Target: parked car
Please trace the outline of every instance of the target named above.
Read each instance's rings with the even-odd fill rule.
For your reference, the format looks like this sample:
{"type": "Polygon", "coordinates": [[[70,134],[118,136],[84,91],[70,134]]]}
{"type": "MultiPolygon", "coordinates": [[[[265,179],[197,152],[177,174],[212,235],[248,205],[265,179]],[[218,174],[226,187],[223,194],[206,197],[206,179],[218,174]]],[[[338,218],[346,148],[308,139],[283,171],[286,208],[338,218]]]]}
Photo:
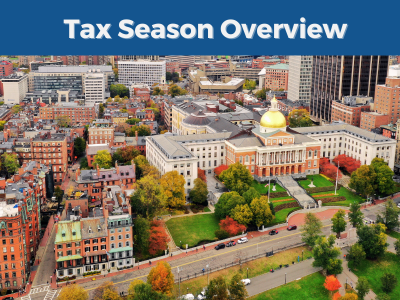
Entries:
{"type": "Polygon", "coordinates": [[[225,248],[225,244],[223,243],[219,244],[215,247],[215,250],[224,249],[225,248]]]}
{"type": "Polygon", "coordinates": [[[274,235],[278,234],[278,230],[274,229],[270,231],[269,234],[270,235],[274,235]]]}
{"type": "Polygon", "coordinates": [[[242,279],[241,282],[246,286],[250,284],[251,282],[251,280],[249,279],[242,279]]]}
{"type": "Polygon", "coordinates": [[[239,245],[240,244],[248,242],[248,241],[247,237],[242,237],[242,238],[238,240],[239,245]]]}
{"type": "Polygon", "coordinates": [[[227,247],[235,246],[236,244],[236,242],[234,241],[230,241],[226,244],[226,248],[227,247]]]}
{"type": "Polygon", "coordinates": [[[291,225],[286,229],[289,231],[298,229],[297,228],[297,226],[295,225],[291,225]]]}
{"type": "Polygon", "coordinates": [[[198,300],[205,300],[206,298],[205,291],[202,291],[197,297],[198,300]]]}

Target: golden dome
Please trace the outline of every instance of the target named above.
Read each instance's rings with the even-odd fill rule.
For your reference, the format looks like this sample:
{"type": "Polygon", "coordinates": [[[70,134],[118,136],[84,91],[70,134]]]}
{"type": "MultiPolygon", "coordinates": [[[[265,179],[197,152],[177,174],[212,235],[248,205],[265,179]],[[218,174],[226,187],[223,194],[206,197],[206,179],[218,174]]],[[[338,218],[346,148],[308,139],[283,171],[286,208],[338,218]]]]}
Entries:
{"type": "Polygon", "coordinates": [[[286,120],[283,114],[279,111],[268,111],[263,115],[260,122],[260,126],[268,128],[282,128],[286,127],[286,120]]]}

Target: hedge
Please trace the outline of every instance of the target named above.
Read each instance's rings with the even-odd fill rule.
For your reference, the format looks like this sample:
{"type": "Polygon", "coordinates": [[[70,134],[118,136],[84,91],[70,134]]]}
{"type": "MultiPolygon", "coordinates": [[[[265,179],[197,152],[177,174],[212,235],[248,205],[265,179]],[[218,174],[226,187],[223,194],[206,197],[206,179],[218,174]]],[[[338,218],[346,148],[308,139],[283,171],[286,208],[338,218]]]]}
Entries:
{"type": "Polygon", "coordinates": [[[274,208],[275,212],[277,212],[283,209],[297,207],[299,207],[299,204],[296,202],[289,202],[291,203],[287,203],[279,205],[278,205],[274,208]]]}
{"type": "MultiPolygon", "coordinates": [[[[323,192],[333,191],[335,190],[335,186],[327,186],[325,187],[319,187],[307,188],[306,191],[309,194],[323,192]]],[[[337,190],[338,190],[343,186],[339,184],[338,183],[337,190]]]]}
{"type": "Polygon", "coordinates": [[[270,198],[278,198],[288,196],[288,194],[285,190],[285,192],[276,192],[270,193],[270,198]]]}
{"type": "Polygon", "coordinates": [[[342,196],[338,196],[340,197],[332,197],[316,199],[317,203],[320,199],[322,202],[323,203],[335,202],[342,201],[346,201],[346,197],[342,196]]]}

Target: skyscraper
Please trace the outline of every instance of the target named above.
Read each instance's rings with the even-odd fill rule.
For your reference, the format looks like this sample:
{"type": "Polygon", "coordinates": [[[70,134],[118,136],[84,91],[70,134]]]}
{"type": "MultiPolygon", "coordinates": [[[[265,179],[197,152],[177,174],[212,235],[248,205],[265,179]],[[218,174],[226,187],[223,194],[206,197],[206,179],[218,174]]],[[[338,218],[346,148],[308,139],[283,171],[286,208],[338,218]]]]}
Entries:
{"type": "Polygon", "coordinates": [[[294,101],[300,100],[305,101],[309,103],[311,99],[312,70],[313,56],[289,56],[289,68],[288,91],[288,99],[294,101]]]}
{"type": "Polygon", "coordinates": [[[319,122],[330,122],[331,118],[331,104],[333,100],[339,100],[344,96],[355,96],[359,95],[368,96],[374,96],[376,85],[385,83],[388,65],[388,56],[313,56],[313,68],[311,93],[310,114],[312,119],[319,122]]]}

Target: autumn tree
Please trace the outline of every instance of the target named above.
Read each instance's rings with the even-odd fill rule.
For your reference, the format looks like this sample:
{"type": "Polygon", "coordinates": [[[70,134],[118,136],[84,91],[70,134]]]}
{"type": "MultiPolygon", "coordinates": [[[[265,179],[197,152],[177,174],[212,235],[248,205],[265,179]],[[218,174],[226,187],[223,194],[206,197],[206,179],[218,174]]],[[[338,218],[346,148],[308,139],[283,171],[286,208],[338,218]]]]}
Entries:
{"type": "Polygon", "coordinates": [[[248,205],[249,204],[239,204],[232,209],[230,213],[230,216],[239,223],[245,225],[246,227],[251,223],[253,218],[253,214],[251,210],[248,205]]]}
{"type": "Polygon", "coordinates": [[[114,153],[112,157],[113,163],[116,161],[121,164],[130,164],[131,161],[142,153],[133,146],[126,146],[124,147],[118,148],[114,153]]]}
{"type": "Polygon", "coordinates": [[[115,287],[113,282],[112,281],[108,281],[106,282],[105,282],[96,288],[93,292],[93,299],[96,300],[108,300],[108,298],[110,298],[112,298],[109,300],[114,300],[113,296],[116,296],[119,298],[116,287],[115,287]],[[109,296],[108,297],[107,299],[105,296],[109,296]],[[116,295],[113,294],[113,292],[116,294],[116,295]]]}
{"type": "Polygon", "coordinates": [[[186,90],[179,87],[178,85],[174,84],[172,85],[170,85],[169,89],[168,94],[172,96],[173,98],[179,95],[183,95],[187,94],[187,92],[186,90]]]}
{"type": "Polygon", "coordinates": [[[159,87],[155,87],[153,91],[152,95],[163,95],[165,94],[159,87]]]}
{"type": "Polygon", "coordinates": [[[110,154],[107,150],[99,150],[95,156],[94,155],[94,160],[93,164],[96,168],[97,166],[100,168],[106,169],[110,169],[112,165],[112,158],[110,154]]]}
{"type": "Polygon", "coordinates": [[[144,282],[143,281],[139,279],[134,279],[136,280],[133,280],[130,284],[128,288],[128,300],[132,300],[134,298],[135,292],[135,287],[138,285],[144,284],[144,282]]]}
{"type": "Polygon", "coordinates": [[[345,212],[344,210],[340,209],[334,215],[331,220],[332,222],[332,231],[336,233],[338,238],[340,237],[340,233],[346,230],[346,222],[344,218],[346,213],[345,212]]]}
{"type": "Polygon", "coordinates": [[[349,220],[353,227],[361,226],[363,223],[363,218],[364,216],[362,212],[361,211],[361,206],[358,202],[354,202],[350,204],[350,211],[348,214],[349,220]]]}
{"type": "Polygon", "coordinates": [[[155,177],[151,176],[145,176],[138,180],[135,185],[136,188],[134,193],[131,196],[131,201],[132,211],[145,218],[153,218],[159,209],[165,206],[162,194],[162,190],[159,181],[155,177]]]}
{"type": "Polygon", "coordinates": [[[0,121],[0,131],[3,131],[4,129],[4,125],[8,122],[6,121],[0,121]]]}
{"type": "Polygon", "coordinates": [[[185,178],[176,171],[171,171],[164,174],[161,178],[160,183],[162,191],[162,195],[167,206],[174,208],[182,207],[185,203],[186,196],[184,187],[185,183],[185,178]]]}
{"type": "Polygon", "coordinates": [[[267,196],[261,196],[263,197],[253,199],[250,205],[251,211],[253,215],[253,221],[256,226],[259,227],[265,224],[265,225],[271,223],[274,218],[274,217],[270,209],[267,196]]]}
{"type": "Polygon", "coordinates": [[[228,286],[228,290],[230,295],[230,300],[245,300],[248,296],[247,290],[246,289],[242,281],[241,282],[242,278],[241,275],[237,273],[231,279],[228,286]]]}
{"type": "Polygon", "coordinates": [[[146,158],[146,157],[142,155],[138,155],[134,160],[134,161],[136,168],[136,179],[138,179],[142,177],[143,173],[143,169],[144,169],[146,165],[149,165],[149,163],[146,158]]]}
{"type": "Polygon", "coordinates": [[[357,227],[358,242],[362,247],[366,254],[366,259],[376,259],[384,254],[388,246],[386,232],[385,234],[386,228],[384,224],[373,224],[369,226],[365,225],[357,227]]]}
{"type": "Polygon", "coordinates": [[[336,178],[340,179],[342,177],[342,173],[340,172],[336,166],[328,162],[324,161],[323,160],[323,164],[320,164],[320,173],[332,179],[336,180],[336,178]]]}
{"type": "Polygon", "coordinates": [[[229,235],[230,236],[236,236],[238,233],[243,232],[247,229],[246,228],[244,225],[240,224],[236,221],[231,218],[232,217],[227,216],[226,218],[220,221],[219,225],[221,230],[222,230],[226,231],[229,235]]]}
{"type": "Polygon", "coordinates": [[[248,168],[240,163],[239,162],[231,164],[228,169],[222,172],[219,177],[224,183],[229,190],[238,192],[240,196],[249,189],[253,180],[253,178],[248,168]]]}
{"type": "Polygon", "coordinates": [[[72,300],[70,299],[77,300],[88,300],[89,298],[88,292],[80,285],[74,284],[72,285],[64,286],[61,290],[60,294],[58,295],[57,300],[72,300]]]}
{"type": "Polygon", "coordinates": [[[360,276],[356,285],[356,287],[358,298],[360,300],[364,300],[364,298],[369,292],[371,288],[369,283],[366,277],[360,276]]]}
{"type": "Polygon", "coordinates": [[[11,108],[11,112],[14,114],[16,114],[20,112],[21,110],[22,112],[22,107],[19,105],[15,105],[11,108]]]}
{"type": "Polygon", "coordinates": [[[363,165],[360,167],[355,171],[351,174],[351,178],[349,183],[349,187],[354,190],[358,193],[364,196],[368,196],[373,194],[375,190],[375,187],[376,175],[375,171],[371,166],[367,165],[363,165]]]}
{"type": "Polygon", "coordinates": [[[206,298],[207,299],[220,300],[224,300],[228,299],[228,292],[226,283],[223,277],[222,276],[218,276],[217,278],[212,279],[207,287],[205,294],[206,298]]]}
{"type": "Polygon", "coordinates": [[[340,154],[333,159],[333,161],[336,165],[337,166],[345,170],[350,174],[356,170],[361,166],[361,162],[345,154],[340,154]]]}
{"type": "Polygon", "coordinates": [[[302,240],[302,241],[306,243],[309,247],[314,247],[316,241],[321,234],[322,232],[322,223],[316,215],[312,213],[306,213],[305,220],[305,224],[301,227],[302,233],[301,232],[302,240]]]}
{"type": "Polygon", "coordinates": [[[358,300],[358,298],[357,294],[353,293],[346,293],[345,295],[340,298],[340,300],[358,300]]]}
{"type": "Polygon", "coordinates": [[[329,291],[331,295],[341,287],[341,285],[339,281],[335,276],[331,275],[329,276],[327,276],[324,283],[324,287],[329,291]]]}
{"type": "Polygon", "coordinates": [[[221,165],[219,166],[214,169],[214,172],[216,176],[220,176],[221,173],[229,168],[227,165],[221,165]]]}
{"type": "Polygon", "coordinates": [[[159,261],[156,266],[151,269],[147,277],[147,283],[151,285],[154,291],[163,293],[167,295],[172,295],[172,291],[174,287],[174,276],[172,273],[170,265],[164,261],[159,261]]]}
{"type": "Polygon", "coordinates": [[[292,128],[301,127],[309,127],[313,125],[313,123],[311,119],[310,118],[309,112],[305,109],[293,109],[289,114],[288,118],[289,122],[289,126],[292,128]]]}
{"type": "Polygon", "coordinates": [[[57,123],[60,127],[68,127],[71,123],[71,119],[67,116],[65,115],[61,115],[63,116],[57,116],[55,119],[57,123]]]}
{"type": "Polygon", "coordinates": [[[226,216],[230,215],[231,210],[235,207],[240,204],[246,204],[246,202],[242,196],[241,196],[236,192],[224,192],[220,197],[218,201],[215,205],[215,214],[220,220],[225,218],[226,216]]]}
{"type": "Polygon", "coordinates": [[[334,275],[342,273],[342,261],[338,257],[341,253],[339,248],[334,247],[335,242],[335,238],[332,234],[327,238],[323,236],[318,238],[315,245],[313,249],[313,254],[314,258],[313,267],[320,267],[328,273],[334,275]]]}
{"type": "Polygon", "coordinates": [[[342,295],[338,292],[337,292],[332,296],[332,300],[340,300],[341,296],[342,295]]]}
{"type": "Polygon", "coordinates": [[[165,228],[160,225],[156,225],[158,226],[152,226],[150,230],[151,230],[149,241],[149,253],[154,256],[159,253],[163,253],[168,247],[168,245],[167,245],[170,240],[165,230],[165,228]]]}
{"type": "Polygon", "coordinates": [[[207,185],[202,179],[198,178],[197,177],[194,181],[194,188],[190,191],[189,195],[192,202],[196,204],[203,205],[205,205],[204,206],[208,204],[207,198],[208,196],[208,192],[207,185]]]}
{"type": "Polygon", "coordinates": [[[5,153],[1,155],[2,160],[1,164],[3,168],[7,171],[8,175],[12,175],[16,173],[20,167],[17,154],[13,153],[5,153]]]}
{"type": "Polygon", "coordinates": [[[205,182],[207,182],[206,173],[205,175],[205,170],[203,170],[199,168],[197,169],[198,171],[198,178],[199,178],[205,182]]]}
{"type": "Polygon", "coordinates": [[[261,197],[260,193],[254,188],[252,187],[250,187],[247,191],[242,194],[244,195],[242,195],[248,205],[250,205],[253,200],[261,197]]]}

